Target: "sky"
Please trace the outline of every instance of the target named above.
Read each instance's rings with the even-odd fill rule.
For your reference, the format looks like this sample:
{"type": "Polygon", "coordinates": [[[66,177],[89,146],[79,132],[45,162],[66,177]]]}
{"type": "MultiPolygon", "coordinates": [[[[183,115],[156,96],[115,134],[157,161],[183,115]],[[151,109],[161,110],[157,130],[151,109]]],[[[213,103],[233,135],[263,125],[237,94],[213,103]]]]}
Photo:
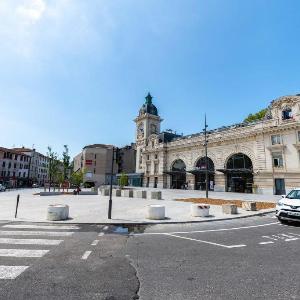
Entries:
{"type": "Polygon", "coordinates": [[[203,130],[204,114],[207,114],[209,129],[240,122],[248,115],[268,106],[270,101],[281,96],[300,93],[300,1],[295,0],[94,0],[0,0],[0,147],[33,147],[45,154],[49,144],[58,154],[62,153],[64,144],[68,145],[72,156],[77,155],[85,145],[96,143],[114,144],[120,147],[135,141],[135,125],[133,121],[145,100],[146,93],[150,92],[162,118],[162,129],[173,129],[178,133],[191,134],[203,130]]]}

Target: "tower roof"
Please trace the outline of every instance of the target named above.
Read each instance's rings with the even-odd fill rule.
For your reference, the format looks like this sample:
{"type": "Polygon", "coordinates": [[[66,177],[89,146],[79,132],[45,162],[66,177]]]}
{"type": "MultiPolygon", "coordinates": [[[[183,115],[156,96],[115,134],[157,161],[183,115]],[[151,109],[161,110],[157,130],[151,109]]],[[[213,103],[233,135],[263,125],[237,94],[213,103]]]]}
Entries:
{"type": "Polygon", "coordinates": [[[139,115],[145,114],[147,113],[153,115],[158,116],[158,111],[156,107],[152,102],[153,97],[152,97],[150,93],[148,93],[148,94],[145,98],[146,100],[142,107],[141,108],[139,112],[139,115]]]}

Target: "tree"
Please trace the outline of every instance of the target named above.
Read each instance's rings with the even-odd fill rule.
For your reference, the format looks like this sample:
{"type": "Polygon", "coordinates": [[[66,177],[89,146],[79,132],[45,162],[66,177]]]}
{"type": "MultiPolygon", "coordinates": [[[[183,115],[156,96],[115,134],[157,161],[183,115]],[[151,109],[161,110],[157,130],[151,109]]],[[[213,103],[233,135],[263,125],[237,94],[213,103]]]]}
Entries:
{"type": "Polygon", "coordinates": [[[258,112],[254,114],[249,114],[248,117],[244,119],[244,122],[248,123],[260,120],[264,118],[267,112],[267,109],[263,109],[258,112]]]}
{"type": "Polygon", "coordinates": [[[70,166],[70,161],[69,150],[67,145],[64,145],[64,150],[62,156],[63,154],[63,175],[65,180],[69,178],[70,166]]]}
{"type": "MultiPolygon", "coordinates": [[[[49,159],[48,171],[49,177],[49,191],[50,193],[50,188],[52,184],[56,182],[58,173],[59,171],[59,163],[58,156],[56,152],[53,152],[52,148],[49,145],[47,155],[49,159]]],[[[55,191],[55,186],[54,189],[55,191]]]]}
{"type": "Polygon", "coordinates": [[[122,171],[119,181],[119,185],[122,190],[124,187],[125,186],[129,185],[128,184],[128,176],[123,172],[122,171]]]}
{"type": "Polygon", "coordinates": [[[84,174],[85,174],[84,170],[79,170],[77,171],[72,173],[71,176],[71,183],[77,187],[78,189],[80,186],[83,182],[84,174]]]}

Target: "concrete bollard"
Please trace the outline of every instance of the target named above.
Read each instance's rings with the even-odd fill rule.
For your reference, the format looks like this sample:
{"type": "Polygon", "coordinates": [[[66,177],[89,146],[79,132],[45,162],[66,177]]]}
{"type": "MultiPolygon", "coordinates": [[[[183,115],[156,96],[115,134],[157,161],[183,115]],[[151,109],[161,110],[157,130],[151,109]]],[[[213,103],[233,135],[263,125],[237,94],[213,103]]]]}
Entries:
{"type": "Polygon", "coordinates": [[[135,194],[135,198],[141,198],[146,199],[147,197],[147,192],[145,191],[140,190],[136,190],[134,194],[135,194]]]}
{"type": "Polygon", "coordinates": [[[209,205],[201,204],[192,204],[191,207],[191,216],[194,217],[208,217],[209,215],[209,211],[210,207],[209,205]]]}
{"type": "Polygon", "coordinates": [[[160,191],[152,191],[151,194],[151,199],[162,200],[162,192],[160,191]]]}
{"type": "Polygon", "coordinates": [[[242,209],[243,209],[247,211],[255,211],[257,210],[257,206],[256,202],[246,201],[244,202],[242,202],[242,209]]]}
{"type": "Polygon", "coordinates": [[[69,207],[68,205],[54,204],[55,205],[50,205],[48,206],[47,215],[47,220],[52,221],[56,221],[65,220],[69,218],[69,207]]]}
{"type": "Polygon", "coordinates": [[[101,195],[104,196],[109,196],[110,194],[110,189],[106,188],[101,190],[101,195]]]}
{"type": "Polygon", "coordinates": [[[236,214],[238,213],[237,209],[237,205],[231,204],[223,204],[222,206],[222,210],[224,214],[236,214]]]}
{"type": "Polygon", "coordinates": [[[127,190],[129,189],[125,190],[122,190],[122,197],[126,197],[131,198],[133,197],[133,190],[127,190]]]}
{"type": "Polygon", "coordinates": [[[165,206],[159,205],[149,205],[147,208],[147,217],[148,219],[157,220],[161,220],[165,219],[165,206]]]}
{"type": "Polygon", "coordinates": [[[121,197],[121,191],[123,190],[119,189],[113,189],[112,195],[116,197],[121,197]]]}

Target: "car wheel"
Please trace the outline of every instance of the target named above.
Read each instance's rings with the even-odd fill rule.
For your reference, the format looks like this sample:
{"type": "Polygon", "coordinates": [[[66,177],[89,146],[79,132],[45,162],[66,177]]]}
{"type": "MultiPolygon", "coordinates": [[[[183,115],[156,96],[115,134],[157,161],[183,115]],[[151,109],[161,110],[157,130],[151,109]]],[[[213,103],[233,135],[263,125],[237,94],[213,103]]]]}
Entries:
{"type": "Polygon", "coordinates": [[[283,224],[287,224],[289,222],[286,220],[284,220],[279,217],[277,217],[278,221],[283,224]]]}

